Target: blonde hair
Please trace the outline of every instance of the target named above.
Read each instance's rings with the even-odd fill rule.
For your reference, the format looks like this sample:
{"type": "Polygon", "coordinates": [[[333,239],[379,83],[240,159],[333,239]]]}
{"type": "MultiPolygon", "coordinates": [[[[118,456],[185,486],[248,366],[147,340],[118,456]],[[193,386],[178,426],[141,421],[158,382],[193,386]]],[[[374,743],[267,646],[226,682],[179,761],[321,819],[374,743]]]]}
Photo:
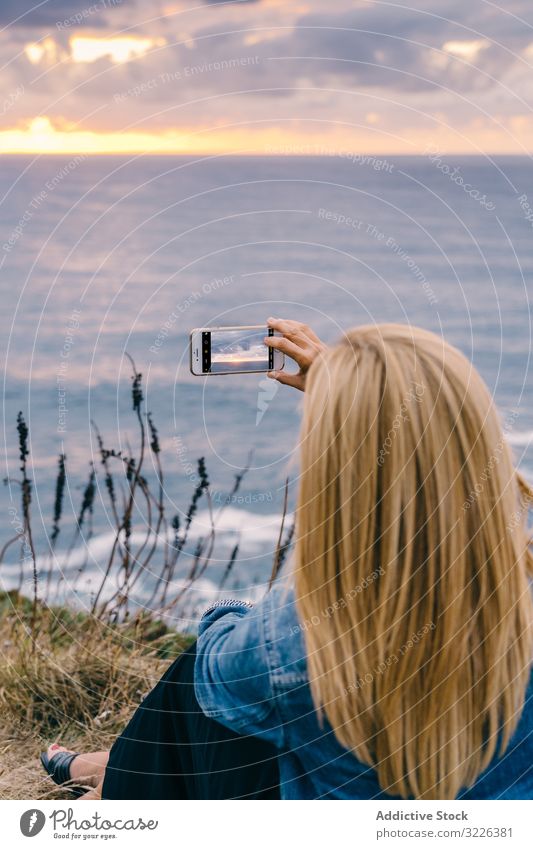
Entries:
{"type": "Polygon", "coordinates": [[[301,475],[296,516],[295,581],[298,609],[305,637],[311,690],[317,710],[326,716],[339,742],[376,771],[381,788],[389,794],[418,799],[454,799],[462,788],[470,786],[496,755],[504,752],[522,711],[533,652],[532,633],[533,605],[528,580],[533,561],[526,525],[527,509],[533,493],[516,471],[491,396],[476,370],[461,353],[430,332],[407,326],[387,324],[355,328],[313,363],[308,373],[301,438],[301,475]]]}

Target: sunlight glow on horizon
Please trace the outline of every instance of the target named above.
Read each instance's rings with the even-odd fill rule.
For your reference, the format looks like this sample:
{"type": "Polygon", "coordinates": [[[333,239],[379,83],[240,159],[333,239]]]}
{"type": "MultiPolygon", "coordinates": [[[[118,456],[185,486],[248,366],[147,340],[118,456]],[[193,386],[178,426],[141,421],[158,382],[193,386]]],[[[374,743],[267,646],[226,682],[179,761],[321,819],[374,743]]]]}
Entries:
{"type": "MultiPolygon", "coordinates": [[[[0,130],[0,154],[137,154],[216,155],[220,154],[251,155],[336,155],[347,158],[363,155],[427,155],[428,149],[435,151],[435,128],[430,126],[426,129],[401,135],[378,131],[379,117],[376,113],[367,113],[366,118],[368,127],[327,133],[308,124],[297,128],[293,126],[184,127],[153,131],[141,129],[118,131],[84,129],[60,119],[55,124],[48,116],[41,116],[16,127],[0,130]]],[[[533,129],[533,117],[525,115],[516,115],[509,120],[514,133],[514,149],[502,145],[502,135],[498,127],[474,122],[465,132],[443,127],[438,128],[439,151],[443,154],[452,153],[478,154],[483,153],[528,153],[533,129]]]]}

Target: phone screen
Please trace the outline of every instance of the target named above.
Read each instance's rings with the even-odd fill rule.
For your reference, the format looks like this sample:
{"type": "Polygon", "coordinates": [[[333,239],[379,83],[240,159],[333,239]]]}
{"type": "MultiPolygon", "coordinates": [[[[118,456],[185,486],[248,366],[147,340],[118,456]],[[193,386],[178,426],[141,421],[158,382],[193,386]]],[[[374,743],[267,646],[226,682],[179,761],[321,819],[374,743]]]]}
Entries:
{"type": "Polygon", "coordinates": [[[267,347],[263,340],[266,335],[273,335],[273,329],[264,327],[258,330],[246,328],[229,330],[214,330],[210,332],[210,355],[208,363],[204,362],[204,370],[213,373],[220,373],[254,371],[266,371],[272,368],[273,358],[273,350],[267,347]]]}

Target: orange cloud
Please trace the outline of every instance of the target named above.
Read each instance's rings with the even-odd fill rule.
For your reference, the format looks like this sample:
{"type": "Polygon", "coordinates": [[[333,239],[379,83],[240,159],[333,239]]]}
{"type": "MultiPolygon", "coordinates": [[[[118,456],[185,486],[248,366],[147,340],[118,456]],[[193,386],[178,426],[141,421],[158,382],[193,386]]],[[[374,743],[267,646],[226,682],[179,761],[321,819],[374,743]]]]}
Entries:
{"type": "Polygon", "coordinates": [[[123,63],[133,59],[143,57],[150,49],[166,44],[166,39],[161,37],[155,38],[148,37],[130,36],[102,37],[73,35],[69,40],[69,52],[61,48],[53,38],[49,37],[37,42],[28,43],[24,48],[24,52],[28,60],[33,64],[39,64],[44,61],[48,64],[57,62],[92,63],[103,57],[107,57],[115,64],[123,63]]]}
{"type": "Polygon", "coordinates": [[[142,56],[155,46],[163,46],[167,41],[163,38],[156,38],[129,36],[110,37],[106,38],[79,36],[73,36],[70,40],[71,55],[72,61],[79,63],[91,63],[105,56],[109,57],[111,61],[118,64],[142,56]]]}

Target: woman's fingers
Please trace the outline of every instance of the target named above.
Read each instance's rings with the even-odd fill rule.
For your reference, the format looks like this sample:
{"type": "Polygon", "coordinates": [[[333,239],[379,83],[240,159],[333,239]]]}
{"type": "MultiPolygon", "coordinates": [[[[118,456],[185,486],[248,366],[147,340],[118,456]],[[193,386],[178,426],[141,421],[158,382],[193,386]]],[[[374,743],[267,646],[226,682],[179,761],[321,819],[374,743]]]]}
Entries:
{"type": "Polygon", "coordinates": [[[295,321],[270,317],[267,320],[267,325],[278,331],[282,333],[284,329],[291,325],[295,325],[296,323],[295,321]]]}
{"type": "Polygon", "coordinates": [[[309,365],[309,358],[302,347],[300,347],[292,341],[289,340],[284,337],[265,337],[265,344],[270,347],[281,351],[296,361],[300,366],[309,365]]]}
{"type": "Polygon", "coordinates": [[[311,328],[305,324],[293,320],[281,319],[270,317],[267,321],[268,326],[281,333],[300,345],[304,345],[310,342],[314,343],[320,347],[324,347],[321,341],[311,328]]]}
{"type": "Polygon", "coordinates": [[[266,374],[269,378],[277,380],[279,383],[291,386],[300,390],[303,391],[305,387],[305,377],[301,374],[292,374],[281,371],[271,371],[266,374]]]}
{"type": "Polygon", "coordinates": [[[283,383],[304,391],[306,374],[313,361],[326,349],[325,345],[307,325],[291,320],[274,318],[270,317],[268,321],[268,326],[282,335],[265,337],[265,342],[269,347],[277,349],[296,361],[301,370],[298,374],[289,374],[283,371],[269,372],[269,376],[283,383]]]}
{"type": "Polygon", "coordinates": [[[295,343],[299,347],[303,347],[309,344],[309,338],[305,336],[302,330],[302,326],[297,322],[286,320],[275,320],[275,323],[271,323],[269,319],[269,327],[271,327],[285,338],[295,343]]]}

